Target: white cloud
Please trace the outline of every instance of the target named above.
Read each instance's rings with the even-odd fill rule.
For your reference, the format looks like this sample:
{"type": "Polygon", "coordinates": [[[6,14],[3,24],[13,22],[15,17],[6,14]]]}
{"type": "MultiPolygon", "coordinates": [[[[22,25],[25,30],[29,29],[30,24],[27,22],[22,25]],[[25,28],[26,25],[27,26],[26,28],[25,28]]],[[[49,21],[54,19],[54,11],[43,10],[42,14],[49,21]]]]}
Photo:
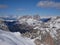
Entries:
{"type": "Polygon", "coordinates": [[[56,2],[50,1],[42,1],[38,2],[37,6],[39,7],[48,8],[53,8],[60,9],[60,2],[56,2]]]}

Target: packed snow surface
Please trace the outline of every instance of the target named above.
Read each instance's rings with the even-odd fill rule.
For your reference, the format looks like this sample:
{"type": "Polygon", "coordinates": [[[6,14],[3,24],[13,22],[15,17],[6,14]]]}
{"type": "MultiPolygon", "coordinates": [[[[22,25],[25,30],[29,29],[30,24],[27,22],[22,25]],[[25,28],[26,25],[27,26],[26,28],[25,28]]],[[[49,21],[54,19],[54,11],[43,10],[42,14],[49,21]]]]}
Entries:
{"type": "Polygon", "coordinates": [[[33,41],[30,39],[23,37],[20,36],[22,35],[18,32],[12,33],[13,32],[8,32],[0,30],[0,45],[34,45],[33,41]]]}

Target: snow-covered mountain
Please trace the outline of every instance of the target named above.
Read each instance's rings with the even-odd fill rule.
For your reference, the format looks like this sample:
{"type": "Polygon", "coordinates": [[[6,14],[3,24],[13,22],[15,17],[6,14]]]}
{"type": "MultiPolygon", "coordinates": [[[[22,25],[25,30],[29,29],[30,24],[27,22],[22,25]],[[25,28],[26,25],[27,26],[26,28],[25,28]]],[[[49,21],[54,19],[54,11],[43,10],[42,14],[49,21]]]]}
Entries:
{"type": "MultiPolygon", "coordinates": [[[[60,33],[58,32],[60,30],[60,27],[59,26],[60,26],[60,17],[57,16],[56,17],[49,17],[49,18],[40,18],[40,20],[35,19],[32,16],[31,18],[27,18],[27,17],[26,18],[20,18],[19,22],[20,24],[25,24],[31,26],[30,28],[33,27],[32,29],[29,30],[32,30],[31,32],[27,32],[27,33],[23,34],[25,36],[34,39],[34,38],[39,38],[40,40],[43,40],[43,37],[47,36],[47,34],[51,36],[53,40],[55,40],[57,42],[59,41],[60,42],[59,39],[60,39],[60,33]],[[57,41],[56,40],[57,40],[57,41]]],[[[57,43],[59,45],[59,43],[57,43]]],[[[25,28],[25,29],[27,29],[25,28]]],[[[54,45],[56,45],[54,44],[54,45]]]]}
{"type": "MultiPolygon", "coordinates": [[[[4,24],[4,27],[2,26],[2,28],[3,30],[7,30],[11,32],[14,33],[14,32],[20,32],[23,37],[25,37],[25,38],[23,38],[25,40],[26,37],[27,39],[29,38],[30,39],[35,41],[32,42],[35,43],[36,45],[59,45],[60,44],[60,27],[59,26],[60,26],[60,17],[59,16],[56,16],[56,17],[48,17],[47,19],[46,17],[41,18],[40,16],[19,16],[14,19],[14,18],[12,18],[13,21],[10,20],[9,18],[9,21],[4,20],[3,23],[0,23],[0,25],[4,24]],[[5,29],[6,26],[7,26],[7,29],[5,29]],[[49,43],[47,44],[47,43],[49,43]],[[4,28],[4,29],[3,28],[4,28]],[[53,42],[53,43],[52,43],[53,42]]],[[[29,44],[25,44],[25,45],[29,45],[29,44]]],[[[30,44],[30,45],[34,45],[34,44],[30,44]]],[[[25,42],[22,42],[25,43],[25,42]]],[[[2,22],[0,21],[0,22],[2,22]]],[[[11,17],[10,17],[11,18],[11,17]]],[[[2,19],[2,18],[1,18],[2,19]]],[[[1,29],[1,28],[0,28],[1,29]]],[[[8,33],[8,32],[7,33],[8,33]]],[[[9,33],[10,34],[10,33],[9,33]]],[[[13,34],[12,34],[13,35],[13,34]]],[[[12,37],[12,36],[11,37],[12,37]]],[[[21,36],[20,36],[21,37],[21,36]]],[[[18,39],[17,39],[18,40],[18,39]]]]}

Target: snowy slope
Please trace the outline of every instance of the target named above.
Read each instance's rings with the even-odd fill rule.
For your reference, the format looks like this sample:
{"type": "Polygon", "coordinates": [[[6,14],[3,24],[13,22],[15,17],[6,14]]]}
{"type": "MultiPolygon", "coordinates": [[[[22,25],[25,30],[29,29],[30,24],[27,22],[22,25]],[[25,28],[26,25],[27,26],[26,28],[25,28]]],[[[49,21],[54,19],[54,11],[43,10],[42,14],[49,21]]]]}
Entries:
{"type": "Polygon", "coordinates": [[[21,36],[19,32],[16,33],[15,31],[15,33],[7,32],[0,30],[0,45],[34,45],[34,44],[31,39],[26,38],[22,37],[21,36]]]}

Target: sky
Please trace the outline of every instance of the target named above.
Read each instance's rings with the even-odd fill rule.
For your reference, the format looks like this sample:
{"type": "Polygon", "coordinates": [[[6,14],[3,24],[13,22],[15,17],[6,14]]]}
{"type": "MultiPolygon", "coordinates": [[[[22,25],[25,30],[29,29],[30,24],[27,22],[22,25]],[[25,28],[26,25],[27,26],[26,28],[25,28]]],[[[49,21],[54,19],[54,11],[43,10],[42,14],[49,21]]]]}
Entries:
{"type": "Polygon", "coordinates": [[[9,16],[14,15],[12,16],[16,15],[20,16],[21,15],[36,15],[37,14],[41,16],[60,16],[60,0],[0,0],[0,16],[9,15],[9,16]]]}

